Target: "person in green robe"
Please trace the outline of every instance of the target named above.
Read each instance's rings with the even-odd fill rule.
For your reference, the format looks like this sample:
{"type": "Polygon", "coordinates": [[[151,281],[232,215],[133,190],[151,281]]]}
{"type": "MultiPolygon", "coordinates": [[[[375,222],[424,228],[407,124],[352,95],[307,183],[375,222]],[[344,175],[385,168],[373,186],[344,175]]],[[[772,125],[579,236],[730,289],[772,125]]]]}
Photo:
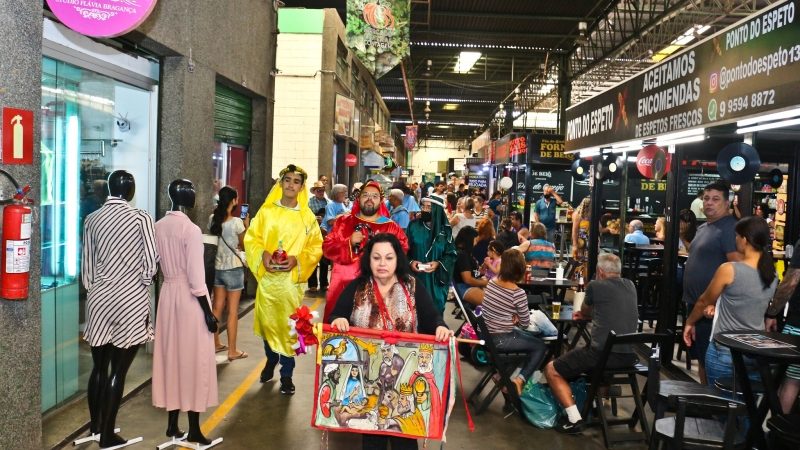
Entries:
{"type": "Polygon", "coordinates": [[[417,280],[423,284],[431,295],[438,310],[443,313],[449,289],[454,265],[456,258],[456,251],[453,241],[451,228],[445,213],[444,199],[435,195],[422,199],[421,212],[420,218],[410,223],[406,232],[409,243],[408,256],[413,273],[417,280]]]}

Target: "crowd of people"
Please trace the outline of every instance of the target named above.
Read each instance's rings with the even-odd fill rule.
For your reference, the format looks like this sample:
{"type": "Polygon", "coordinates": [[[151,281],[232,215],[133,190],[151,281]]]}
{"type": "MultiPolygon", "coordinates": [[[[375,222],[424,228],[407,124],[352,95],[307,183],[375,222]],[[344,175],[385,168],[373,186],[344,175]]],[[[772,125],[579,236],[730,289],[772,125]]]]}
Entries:
{"type": "MultiPolygon", "coordinates": [[[[542,369],[555,397],[567,412],[556,428],[567,433],[581,432],[583,422],[567,382],[594,368],[609,332],[635,333],[638,323],[636,286],[624,276],[619,256],[600,252],[595,280],[589,281],[582,306],[573,317],[592,321],[591,344],[546,362],[546,344],[530,329],[531,316],[526,292],[518,285],[529,269],[548,271],[555,265],[555,207],[563,199],[547,184],[536,206],[530,230],[518,211],[503,211],[497,197],[461,184],[440,182],[430,186],[395,184],[390,190],[371,180],[348,187],[338,183],[329,188],[326,176],[311,184],[304,169],[292,164],[284,169],[255,216],[232,214],[239,204],[237,191],[227,186],[219,188],[217,204],[206,228],[218,240],[212,287],[203,282],[204,268],[194,263],[202,252],[200,231],[184,213],[194,205],[194,186],[187,180],[177,180],[169,187],[174,210],[156,224],[128,206],[133,179],[124,173],[108,178],[111,195],[104,206],[87,218],[83,281],[89,293],[89,320],[85,334],[96,364],[89,387],[93,433],[104,433],[101,443],[120,443],[113,431],[113,417],[100,419],[100,412],[118,407],[118,393],[111,391],[112,407],[92,393],[103,391],[102,366],[128,367],[138,345],[156,337],[153,370],[153,404],[169,411],[167,435],[178,436],[178,412],[189,411],[189,441],[209,443],[199,430],[196,415],[217,402],[214,352],[225,352],[230,363],[249,356],[237,347],[237,311],[248,270],[257,281],[253,331],[262,339],[267,361],[259,380],[269,382],[280,365],[280,393],[291,396],[295,391],[293,380],[297,338],[287,326],[287,319],[301,306],[304,295],[325,295],[324,321],[344,333],[352,326],[382,330],[431,334],[443,342],[453,335],[442,318],[450,290],[471,308],[480,307],[487,328],[499,350],[528,353],[528,358],[512,381],[519,395],[536,369],[542,369]],[[104,290],[92,262],[106,257],[111,248],[92,247],[94,240],[109,245],[105,235],[116,232],[106,216],[125,213],[131,217],[131,235],[147,236],[143,254],[132,256],[145,263],[132,286],[145,301],[148,284],[139,280],[152,279],[159,263],[165,280],[155,331],[147,321],[123,335],[106,322],[104,290]],[[227,344],[221,342],[216,323],[227,313],[227,344]]],[[[795,257],[780,284],[772,260],[770,226],[757,215],[738,220],[732,215],[729,187],[719,181],[706,186],[701,197],[704,221],[701,225],[691,208],[679,213],[679,253],[688,256],[681,276],[686,310],[683,337],[700,364],[700,379],[710,384],[731,374],[731,352],[713,342],[714,334],[736,329],[773,330],[788,301],[785,333],[800,334],[800,293],[794,294],[800,277],[800,256],[795,257]]],[[[586,251],[590,204],[587,197],[573,214],[574,257],[586,251]]],[[[800,390],[800,369],[792,367],[781,390],[781,407],[790,411],[800,390]]],[[[417,448],[414,440],[364,435],[365,448],[417,448]]],[[[634,219],[624,240],[638,246],[650,243],[640,221],[634,219]]],[[[614,349],[607,366],[625,366],[636,362],[631,348],[614,349]]],[[[666,228],[662,222],[656,238],[664,242],[666,228]]],[[[120,312],[140,316],[140,309],[120,312]]]]}

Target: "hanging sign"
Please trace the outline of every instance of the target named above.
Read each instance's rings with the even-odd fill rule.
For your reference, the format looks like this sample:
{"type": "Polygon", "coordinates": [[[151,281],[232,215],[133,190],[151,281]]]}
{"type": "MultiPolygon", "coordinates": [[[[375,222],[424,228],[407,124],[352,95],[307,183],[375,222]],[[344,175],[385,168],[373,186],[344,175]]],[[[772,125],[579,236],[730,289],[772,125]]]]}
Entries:
{"type": "Polygon", "coordinates": [[[13,108],[3,108],[2,117],[2,162],[7,165],[16,164],[33,164],[33,139],[34,117],[33,112],[29,110],[13,108]]]}
{"type": "Polygon", "coordinates": [[[324,325],[318,341],[315,398],[311,422],[314,427],[335,431],[386,435],[413,438],[443,439],[446,420],[450,410],[448,403],[455,402],[452,377],[456,371],[453,365],[458,362],[451,350],[454,346],[434,342],[434,336],[372,330],[351,327],[347,334],[338,333],[328,325],[324,325]]]}
{"type": "Polygon", "coordinates": [[[405,131],[406,131],[405,142],[405,148],[408,150],[413,150],[417,144],[417,140],[418,126],[416,125],[407,125],[405,131]]]}
{"type": "Polygon", "coordinates": [[[71,29],[83,35],[95,37],[115,37],[129,32],[136,28],[148,18],[158,0],[47,0],[49,8],[62,23],[71,29]]]}
{"type": "Polygon", "coordinates": [[[566,146],[567,151],[650,137],[728,122],[800,104],[800,46],[796,37],[800,34],[800,0],[793,0],[772,5],[682,51],[623,83],[568,109],[564,116],[567,123],[566,146]]]}
{"type": "Polygon", "coordinates": [[[645,177],[650,179],[659,180],[670,171],[670,155],[666,153],[659,147],[655,145],[648,145],[641,149],[637,155],[636,160],[636,166],[640,173],[645,177]]]}
{"type": "Polygon", "coordinates": [[[552,135],[534,134],[532,133],[527,135],[527,163],[556,164],[567,165],[571,163],[575,156],[572,154],[564,152],[565,147],[563,135],[552,135]]]}
{"type": "Polygon", "coordinates": [[[409,55],[410,49],[409,33],[410,11],[410,0],[347,0],[347,19],[346,32],[348,45],[355,53],[360,60],[376,79],[387,73],[405,57],[409,55]]]}

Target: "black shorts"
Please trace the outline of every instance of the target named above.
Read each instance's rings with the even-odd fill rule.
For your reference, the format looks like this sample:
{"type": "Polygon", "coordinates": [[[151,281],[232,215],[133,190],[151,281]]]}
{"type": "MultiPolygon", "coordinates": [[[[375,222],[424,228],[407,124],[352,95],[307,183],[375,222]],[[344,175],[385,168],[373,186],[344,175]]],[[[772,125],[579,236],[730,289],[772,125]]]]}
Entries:
{"type": "MultiPolygon", "coordinates": [[[[603,351],[588,347],[584,347],[579,349],[571,351],[559,357],[553,362],[556,372],[562,377],[568,380],[576,379],[582,375],[590,373],[597,365],[603,351]]],[[[606,368],[619,368],[632,366],[638,362],[638,358],[634,354],[622,353],[611,353],[606,363],[606,368]]]]}

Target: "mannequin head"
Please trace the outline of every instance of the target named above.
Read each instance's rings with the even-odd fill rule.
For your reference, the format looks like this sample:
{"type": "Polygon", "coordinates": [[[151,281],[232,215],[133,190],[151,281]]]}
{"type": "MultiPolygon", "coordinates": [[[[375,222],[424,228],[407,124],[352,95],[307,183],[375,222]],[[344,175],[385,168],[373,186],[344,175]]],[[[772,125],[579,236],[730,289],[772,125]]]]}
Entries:
{"type": "Polygon", "coordinates": [[[131,201],[133,199],[135,192],[135,181],[132,174],[124,170],[118,170],[111,173],[108,178],[108,187],[109,195],[112,196],[121,198],[127,201],[131,201]]]}
{"type": "Polygon", "coordinates": [[[172,203],[171,211],[176,211],[193,208],[195,204],[195,188],[192,182],[186,179],[176,179],[169,184],[168,193],[172,203]]]}

